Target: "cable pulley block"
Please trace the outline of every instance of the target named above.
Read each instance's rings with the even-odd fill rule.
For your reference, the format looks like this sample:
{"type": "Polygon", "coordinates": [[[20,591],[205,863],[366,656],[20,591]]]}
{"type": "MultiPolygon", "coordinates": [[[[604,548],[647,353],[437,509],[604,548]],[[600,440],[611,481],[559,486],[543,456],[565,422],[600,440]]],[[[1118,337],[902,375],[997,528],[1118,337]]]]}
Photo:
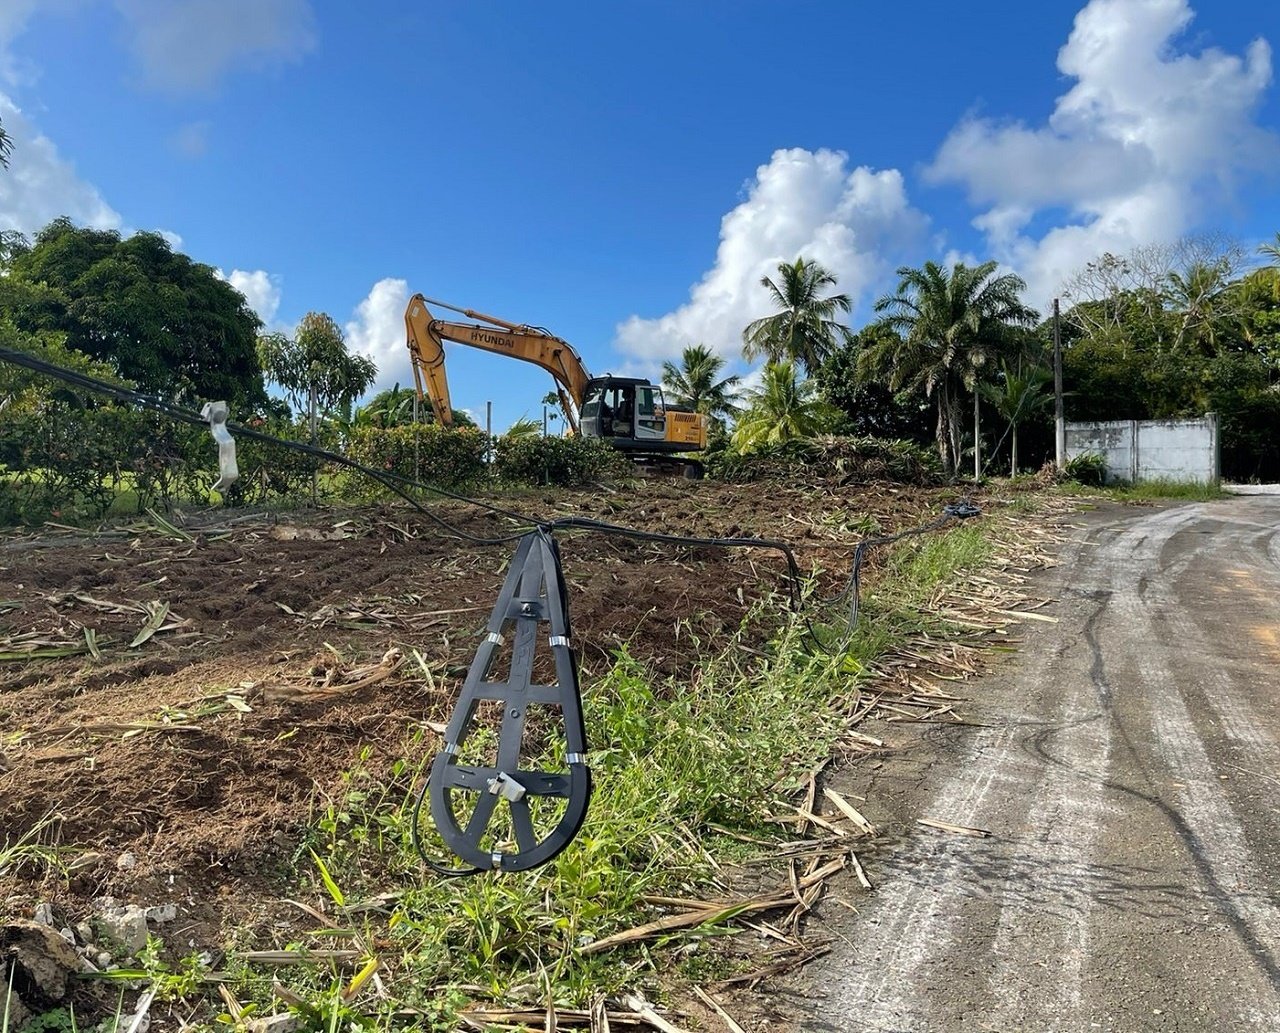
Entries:
{"type": "Polygon", "coordinates": [[[982,510],[968,499],[964,499],[944,506],[944,514],[960,520],[969,519],[981,515],[982,510]]]}
{"type": "MultiPolygon", "coordinates": [[[[432,762],[429,785],[432,819],[447,848],[477,869],[527,870],[548,862],[574,839],[586,816],[591,788],[576,659],[571,648],[567,599],[557,545],[547,530],[539,529],[522,536],[445,733],[445,746],[432,762]],[[531,707],[541,707],[549,721],[562,722],[564,770],[544,771],[521,766],[530,762],[526,742],[531,707]],[[483,748],[486,737],[476,734],[480,705],[489,700],[502,705],[496,747],[483,748]],[[490,679],[505,642],[512,642],[509,673],[500,680],[490,679]],[[553,684],[535,682],[535,669],[555,672],[553,684]],[[480,763],[470,763],[474,754],[489,753],[480,763]],[[549,663],[535,664],[540,656],[549,656],[549,663]]],[[[532,730],[539,737],[536,753],[558,755],[546,742],[547,722],[538,722],[532,730]]]]}

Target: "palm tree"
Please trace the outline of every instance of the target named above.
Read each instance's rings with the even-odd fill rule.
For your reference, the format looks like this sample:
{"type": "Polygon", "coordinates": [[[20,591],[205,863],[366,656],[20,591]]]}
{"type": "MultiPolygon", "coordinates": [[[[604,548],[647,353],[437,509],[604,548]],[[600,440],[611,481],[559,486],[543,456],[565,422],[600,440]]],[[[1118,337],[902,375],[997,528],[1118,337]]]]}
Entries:
{"type": "Polygon", "coordinates": [[[1261,244],[1257,249],[1260,254],[1271,259],[1270,264],[1274,266],[1280,266],[1280,232],[1277,232],[1274,241],[1261,244]]]}
{"type": "Polygon", "coordinates": [[[1176,338],[1176,345],[1182,347],[1190,343],[1204,346],[1211,353],[1215,352],[1219,334],[1230,312],[1233,293],[1228,290],[1230,271],[1228,262],[1224,259],[1217,262],[1193,262],[1183,273],[1171,272],[1166,279],[1164,295],[1179,323],[1176,338]]]}
{"type": "Polygon", "coordinates": [[[793,264],[781,263],[778,267],[781,286],[766,276],[760,280],[781,312],[751,322],[743,332],[743,355],[750,362],[762,356],[770,363],[794,362],[799,364],[811,376],[836,347],[853,339],[851,331],[834,319],[838,312],[850,313],[851,302],[847,293],[821,297],[821,291],[836,284],[836,278],[822,266],[813,261],[797,258],[793,264]]]}
{"type": "Polygon", "coordinates": [[[1011,369],[1008,363],[1002,363],[1002,383],[981,385],[982,393],[1008,423],[1011,437],[1011,476],[1016,476],[1018,471],[1018,429],[1020,424],[1040,412],[1053,403],[1054,399],[1048,388],[1053,381],[1053,372],[1042,367],[1033,366],[1024,373],[1020,363],[1017,369],[1011,369]]]}
{"type": "Polygon", "coordinates": [[[4,129],[0,124],[0,167],[7,168],[12,147],[12,141],[4,129]]]}
{"type": "Polygon", "coordinates": [[[541,422],[525,414],[512,423],[505,433],[505,437],[513,439],[519,439],[539,437],[542,433],[542,426],[541,422]]]}
{"type": "Polygon", "coordinates": [[[735,375],[717,379],[725,364],[725,359],[712,353],[704,344],[684,348],[680,365],[667,361],[663,367],[663,386],[676,404],[689,407],[713,420],[721,421],[738,413],[739,409],[735,403],[737,386],[741,378],[735,375]]]}
{"type": "Polygon", "coordinates": [[[356,409],[352,423],[356,426],[370,426],[386,428],[413,423],[415,393],[408,389],[402,389],[397,382],[392,388],[384,390],[376,394],[366,403],[356,409]]]}
{"type": "Polygon", "coordinates": [[[830,425],[832,416],[830,407],[816,397],[816,389],[813,381],[798,381],[794,362],[765,364],[761,388],[748,392],[749,406],[738,422],[733,435],[733,443],[740,452],[749,452],[768,444],[778,444],[792,439],[812,437],[822,432],[830,425]]]}
{"type": "Polygon", "coordinates": [[[879,333],[859,358],[859,377],[866,381],[884,378],[892,391],[921,390],[937,407],[936,439],[943,466],[948,475],[956,474],[961,448],[960,399],[965,390],[973,392],[977,423],[978,383],[984,368],[1009,340],[1011,327],[1034,324],[1038,314],[1021,303],[1018,295],[1027,285],[1013,274],[994,275],[998,263],[990,261],[972,268],[958,262],[949,271],[930,261],[919,269],[904,267],[898,270],[900,281],[896,294],[883,296],[874,308],[885,315],[873,326],[879,333]]]}

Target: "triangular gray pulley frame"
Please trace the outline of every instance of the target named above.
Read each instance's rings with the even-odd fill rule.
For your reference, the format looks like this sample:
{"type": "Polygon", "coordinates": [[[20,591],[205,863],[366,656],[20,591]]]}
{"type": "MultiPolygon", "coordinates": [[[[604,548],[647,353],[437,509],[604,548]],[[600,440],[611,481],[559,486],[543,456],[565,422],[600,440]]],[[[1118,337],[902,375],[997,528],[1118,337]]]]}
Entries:
{"type": "Polygon", "coordinates": [[[455,854],[479,869],[526,870],[547,862],[571,842],[585,819],[591,790],[576,659],[571,647],[567,600],[557,545],[549,533],[540,529],[521,537],[488,624],[486,638],[479,646],[446,731],[444,750],[433,759],[429,787],[433,821],[446,846],[455,854]],[[559,706],[565,735],[566,771],[531,770],[520,765],[528,704],[559,706]],[[496,760],[491,767],[458,763],[460,752],[474,728],[477,706],[487,699],[503,704],[496,760]],[[568,802],[556,826],[539,839],[530,807],[532,797],[559,797],[568,802]],[[497,809],[503,804],[510,809],[515,850],[481,846],[497,809]],[[553,685],[534,684],[532,679],[540,632],[544,630],[557,677],[553,685]],[[514,635],[510,675],[505,681],[488,681],[493,663],[508,634],[514,635]],[[463,793],[474,797],[475,805],[464,825],[454,805],[463,793]]]}

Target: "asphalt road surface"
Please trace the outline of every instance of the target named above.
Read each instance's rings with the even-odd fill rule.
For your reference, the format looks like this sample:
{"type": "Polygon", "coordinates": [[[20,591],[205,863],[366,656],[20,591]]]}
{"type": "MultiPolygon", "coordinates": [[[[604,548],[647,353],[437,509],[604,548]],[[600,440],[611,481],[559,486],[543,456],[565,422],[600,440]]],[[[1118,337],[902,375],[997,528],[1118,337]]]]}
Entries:
{"type": "Polygon", "coordinates": [[[1039,589],[1055,597],[1058,624],[1029,627],[1021,655],[976,683],[967,716],[985,727],[939,728],[850,787],[865,796],[869,816],[901,834],[869,864],[875,892],[842,894],[858,911],[827,905],[824,923],[837,948],[806,971],[804,1029],[854,1031],[1193,1031],[1280,1030],[1280,497],[1261,496],[1155,509],[1111,509],[1079,518],[1084,525],[1039,589]],[[918,816],[991,830],[988,839],[965,838],[913,825],[918,816]]]}

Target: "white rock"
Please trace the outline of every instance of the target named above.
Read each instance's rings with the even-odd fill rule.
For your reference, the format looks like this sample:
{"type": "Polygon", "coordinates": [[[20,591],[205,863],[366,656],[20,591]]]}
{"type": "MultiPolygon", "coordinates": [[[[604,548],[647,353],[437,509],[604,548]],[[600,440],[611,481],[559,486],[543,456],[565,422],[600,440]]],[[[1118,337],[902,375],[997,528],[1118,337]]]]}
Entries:
{"type": "Polygon", "coordinates": [[[54,921],[51,904],[44,902],[40,902],[35,907],[33,917],[35,922],[41,925],[49,927],[54,927],[54,921]]]}
{"type": "Polygon", "coordinates": [[[173,921],[177,916],[177,907],[173,902],[146,908],[146,916],[148,920],[157,923],[165,923],[173,921]]]}
{"type": "Polygon", "coordinates": [[[297,1016],[287,1013],[283,1013],[250,1020],[249,1027],[250,1033],[293,1033],[300,1028],[301,1022],[297,1016]]]}
{"type": "Polygon", "coordinates": [[[117,868],[123,871],[132,870],[137,864],[137,858],[135,854],[127,850],[119,856],[116,862],[117,868]]]}
{"type": "Polygon", "coordinates": [[[100,970],[106,970],[111,963],[112,959],[110,952],[103,951],[98,953],[95,959],[96,966],[100,970]]]}
{"type": "Polygon", "coordinates": [[[125,905],[103,910],[101,918],[101,924],[104,931],[110,938],[133,953],[142,950],[146,945],[148,936],[146,911],[135,905],[125,905]]]}

